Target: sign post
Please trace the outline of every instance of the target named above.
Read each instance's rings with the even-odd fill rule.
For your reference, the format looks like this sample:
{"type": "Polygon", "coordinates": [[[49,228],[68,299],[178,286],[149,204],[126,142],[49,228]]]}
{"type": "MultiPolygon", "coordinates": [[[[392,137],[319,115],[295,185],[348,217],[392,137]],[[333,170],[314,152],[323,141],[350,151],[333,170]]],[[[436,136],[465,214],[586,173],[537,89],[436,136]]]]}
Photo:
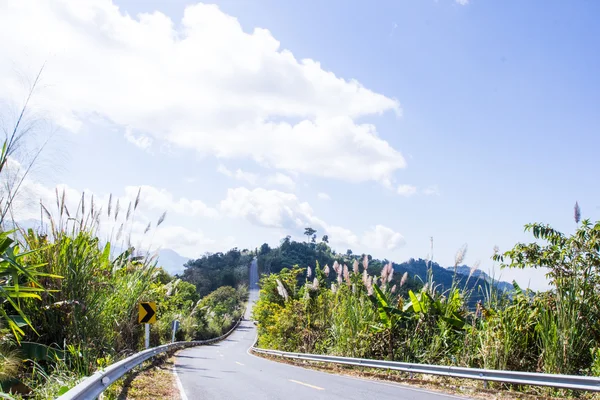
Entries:
{"type": "Polygon", "coordinates": [[[174,320],[172,324],[172,344],[175,340],[175,338],[176,332],[179,327],[180,323],[178,320],[174,320]]]}
{"type": "Polygon", "coordinates": [[[147,349],[149,348],[150,336],[150,324],[146,323],[145,326],[145,349],[147,349]]]}
{"type": "Polygon", "coordinates": [[[142,323],[145,324],[145,348],[148,349],[150,340],[150,325],[156,322],[156,302],[142,302],[139,304],[138,315],[138,323],[142,323]]]}

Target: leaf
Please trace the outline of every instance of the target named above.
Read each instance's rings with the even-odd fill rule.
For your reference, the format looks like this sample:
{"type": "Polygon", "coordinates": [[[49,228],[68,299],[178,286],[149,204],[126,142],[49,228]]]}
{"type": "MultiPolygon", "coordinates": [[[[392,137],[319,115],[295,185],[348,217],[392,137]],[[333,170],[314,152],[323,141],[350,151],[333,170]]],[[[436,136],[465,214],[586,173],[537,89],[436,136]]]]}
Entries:
{"type": "Polygon", "coordinates": [[[454,328],[459,330],[463,329],[465,325],[465,321],[456,317],[454,314],[453,317],[442,317],[443,320],[448,323],[454,328]]]}
{"type": "Polygon", "coordinates": [[[390,314],[396,315],[402,318],[405,317],[406,317],[406,313],[401,310],[397,308],[391,307],[384,307],[385,310],[390,314]]]}
{"type": "Polygon", "coordinates": [[[64,351],[43,344],[32,342],[21,342],[20,350],[22,354],[25,358],[30,359],[36,361],[57,361],[64,358],[64,351]]]}
{"type": "Polygon", "coordinates": [[[389,307],[385,296],[378,286],[374,284],[373,287],[375,293],[374,297],[376,301],[375,300],[379,314],[380,320],[386,327],[391,328],[392,326],[392,322],[389,315],[384,308],[389,307]]]}
{"type": "Polygon", "coordinates": [[[27,322],[19,315],[10,315],[9,317],[18,327],[22,327],[27,326],[27,322]]]}
{"type": "Polygon", "coordinates": [[[64,394],[69,391],[69,387],[67,386],[62,386],[59,390],[57,394],[60,396],[64,394]]]}
{"type": "Polygon", "coordinates": [[[109,263],[110,251],[111,249],[110,242],[107,242],[104,248],[103,252],[101,256],[101,260],[100,261],[105,265],[109,263]]]}
{"type": "Polygon", "coordinates": [[[414,312],[416,313],[420,313],[424,311],[423,310],[420,303],[418,298],[416,296],[412,290],[409,290],[409,296],[411,300],[411,304],[414,312]]]}

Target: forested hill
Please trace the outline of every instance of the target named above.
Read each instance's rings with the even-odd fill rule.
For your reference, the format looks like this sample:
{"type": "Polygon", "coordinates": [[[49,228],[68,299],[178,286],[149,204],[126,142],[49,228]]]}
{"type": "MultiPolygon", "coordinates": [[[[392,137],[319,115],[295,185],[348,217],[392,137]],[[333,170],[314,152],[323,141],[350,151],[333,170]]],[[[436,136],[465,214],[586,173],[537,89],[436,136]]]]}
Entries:
{"type": "MultiPolygon", "coordinates": [[[[288,236],[282,240],[279,247],[272,248],[266,243],[257,249],[259,270],[262,273],[275,273],[284,268],[289,268],[297,264],[303,267],[308,266],[315,266],[316,260],[322,268],[325,264],[331,266],[334,261],[345,263],[350,267],[355,259],[362,260],[365,254],[354,254],[350,249],[344,254],[334,252],[327,242],[327,237],[317,244],[315,238],[310,242],[300,242],[294,241],[288,236]]],[[[431,266],[434,284],[438,285],[438,290],[443,291],[450,288],[455,278],[454,267],[444,268],[437,263],[422,259],[411,259],[405,262],[393,264],[395,274],[394,283],[398,284],[406,271],[408,275],[408,281],[403,285],[402,289],[421,287],[428,279],[428,270],[431,266]]],[[[456,281],[460,288],[471,289],[472,299],[477,300],[482,298],[485,291],[489,290],[489,285],[492,281],[490,277],[482,271],[476,270],[471,271],[470,267],[462,265],[457,268],[456,281]]],[[[369,271],[373,274],[378,275],[382,267],[390,261],[386,259],[377,259],[368,254],[369,262],[369,271]]],[[[506,282],[492,282],[500,291],[512,290],[512,285],[506,282]]]]}
{"type": "Polygon", "coordinates": [[[248,275],[248,267],[255,254],[247,250],[240,251],[236,248],[234,248],[224,253],[219,252],[211,254],[207,254],[195,260],[189,260],[184,266],[185,270],[181,276],[182,279],[195,285],[197,291],[201,297],[209,293],[222,286],[230,286],[235,287],[240,284],[247,283],[248,275]]]}
{"type": "MultiPolygon", "coordinates": [[[[284,268],[290,268],[295,265],[315,267],[317,262],[322,269],[325,265],[332,266],[335,260],[351,268],[354,260],[362,260],[365,254],[355,254],[350,250],[343,254],[334,252],[327,242],[327,237],[317,243],[315,239],[309,242],[292,241],[289,236],[281,240],[280,246],[272,248],[266,243],[254,250],[239,250],[235,248],[223,253],[207,254],[195,260],[188,261],[184,266],[185,270],[181,276],[185,280],[194,284],[201,296],[223,285],[235,286],[247,281],[247,268],[253,257],[258,256],[259,273],[278,273],[284,268]]],[[[476,270],[472,272],[468,266],[458,266],[455,278],[454,267],[446,268],[428,260],[412,259],[401,263],[393,263],[394,275],[392,285],[396,284],[400,293],[418,289],[428,281],[428,271],[431,266],[433,282],[439,292],[451,288],[454,279],[461,289],[468,289],[471,294],[471,301],[481,300],[490,287],[491,280],[484,272],[476,270]],[[403,284],[400,284],[404,273],[408,273],[403,284]]],[[[382,267],[390,261],[386,259],[377,259],[367,254],[369,261],[369,273],[375,275],[379,275],[382,267]]],[[[505,282],[493,282],[494,286],[503,291],[512,290],[512,285],[505,282]]]]}

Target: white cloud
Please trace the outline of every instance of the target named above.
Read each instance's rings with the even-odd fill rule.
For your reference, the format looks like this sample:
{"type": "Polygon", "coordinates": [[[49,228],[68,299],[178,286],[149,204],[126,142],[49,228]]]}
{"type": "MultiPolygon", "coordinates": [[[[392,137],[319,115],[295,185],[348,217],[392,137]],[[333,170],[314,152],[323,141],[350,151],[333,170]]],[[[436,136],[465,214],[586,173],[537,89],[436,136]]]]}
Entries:
{"type": "Polygon", "coordinates": [[[441,194],[437,185],[432,185],[423,190],[423,193],[426,195],[431,196],[433,195],[438,196],[441,194]]]}
{"type": "MultiPolygon", "coordinates": [[[[265,29],[257,28],[246,34],[236,19],[222,12],[214,5],[196,4],[186,8],[181,21],[173,21],[159,11],[132,17],[123,13],[108,0],[39,0],[33,8],[26,2],[0,2],[0,36],[13,39],[0,41],[0,99],[12,101],[22,98],[22,86],[14,73],[14,69],[33,74],[35,69],[47,60],[36,106],[41,108],[59,125],[75,131],[91,116],[98,116],[156,139],[224,159],[241,158],[279,169],[355,182],[368,181],[388,182],[396,171],[406,165],[403,156],[378,135],[374,125],[355,122],[357,118],[389,112],[402,113],[396,100],[370,90],[354,80],[344,80],[311,59],[298,60],[265,29]]],[[[150,138],[129,136],[140,147],[150,146],[150,138]]]]}
{"type": "Polygon", "coordinates": [[[331,198],[328,194],[323,192],[319,192],[317,195],[318,198],[322,200],[331,200],[331,198]]]}
{"type": "Polygon", "coordinates": [[[256,174],[251,173],[240,170],[242,169],[237,169],[235,172],[234,177],[238,180],[244,181],[252,185],[256,185],[258,181],[258,175],[256,174]]]}
{"type": "Polygon", "coordinates": [[[461,5],[463,6],[468,5],[469,1],[470,0],[455,0],[457,4],[461,5]]]}
{"type": "Polygon", "coordinates": [[[276,185],[281,186],[289,190],[294,190],[296,186],[294,180],[290,177],[277,171],[275,174],[268,176],[266,180],[267,184],[272,185],[276,185]]]}
{"type": "MultiPolygon", "coordinates": [[[[215,217],[219,215],[215,209],[208,207],[201,201],[182,198],[177,199],[167,191],[149,186],[142,186],[140,200],[137,209],[133,210],[139,187],[126,187],[122,196],[113,196],[110,218],[108,214],[109,193],[100,194],[85,190],[86,210],[90,212],[92,195],[96,209],[102,208],[99,223],[99,238],[111,241],[118,246],[124,247],[128,237],[136,248],[145,249],[170,248],[185,256],[192,257],[197,256],[207,251],[220,251],[235,243],[231,236],[220,240],[209,238],[200,230],[192,230],[185,227],[169,224],[169,215],[163,224],[156,226],[159,216],[165,211],[190,217],[215,217]],[[127,210],[131,202],[133,212],[127,217],[127,210]],[[117,199],[119,203],[119,216],[115,218],[117,207],[117,199]],[[145,232],[151,222],[150,233],[145,232]],[[118,237],[119,230],[124,232],[118,237]]],[[[57,200],[57,191],[59,199],[65,193],[65,203],[70,216],[79,219],[79,203],[82,197],[82,191],[62,184],[54,188],[30,179],[25,179],[22,189],[15,203],[15,220],[22,221],[29,219],[40,220],[40,202],[44,204],[55,220],[60,219],[56,204],[57,200]]],[[[49,222],[44,214],[45,223],[49,222]]]]}
{"type": "Polygon", "coordinates": [[[372,248],[377,249],[393,250],[405,244],[404,237],[400,233],[396,232],[389,228],[382,225],[377,225],[366,232],[363,237],[363,243],[372,248]]]}
{"type": "Polygon", "coordinates": [[[134,135],[131,129],[128,127],[125,131],[125,137],[129,142],[142,149],[147,149],[152,146],[153,141],[150,137],[143,135],[134,135]]]}
{"type": "Polygon", "coordinates": [[[402,235],[383,225],[378,225],[367,231],[360,237],[347,228],[329,224],[315,215],[310,205],[306,202],[301,202],[296,195],[275,190],[267,190],[262,188],[250,189],[241,187],[228,190],[226,198],[220,204],[220,211],[233,218],[243,218],[256,225],[271,228],[282,228],[288,231],[300,230],[308,226],[315,228],[321,234],[328,234],[331,245],[343,247],[353,247],[356,251],[358,246],[366,246],[373,249],[395,250],[405,243],[402,235]]]}
{"type": "Polygon", "coordinates": [[[300,203],[294,194],[281,192],[276,190],[268,190],[261,188],[250,190],[243,187],[233,189],[228,189],[227,195],[225,199],[220,202],[220,210],[230,217],[244,218],[255,224],[266,227],[270,227],[279,228],[303,225],[312,211],[307,203],[300,203]]]}
{"type": "Polygon", "coordinates": [[[274,186],[281,186],[289,190],[295,190],[295,183],[292,178],[279,172],[265,177],[262,177],[258,174],[248,172],[238,169],[234,172],[230,170],[222,164],[219,164],[217,168],[218,172],[226,176],[248,183],[253,186],[257,186],[260,181],[264,181],[267,185],[274,186]]]}
{"type": "Polygon", "coordinates": [[[218,172],[224,175],[238,180],[246,182],[252,185],[256,185],[258,183],[259,177],[257,174],[246,172],[240,169],[238,169],[234,172],[230,170],[222,164],[219,164],[217,168],[218,172]]]}
{"type": "Polygon", "coordinates": [[[222,174],[229,177],[234,177],[234,173],[222,164],[219,164],[217,168],[217,171],[222,174]]]}
{"type": "Polygon", "coordinates": [[[413,195],[417,192],[417,188],[416,187],[411,185],[403,184],[404,185],[399,185],[397,189],[397,193],[403,196],[408,197],[413,195]]]}
{"type": "Polygon", "coordinates": [[[129,186],[125,188],[126,198],[130,201],[135,201],[138,191],[141,190],[140,199],[140,207],[145,209],[171,212],[187,216],[198,216],[210,218],[216,218],[220,215],[217,210],[208,206],[203,202],[199,200],[190,200],[184,197],[177,199],[169,192],[164,189],[160,189],[150,186],[144,185],[140,187],[136,186],[129,186]]]}
{"type": "Polygon", "coordinates": [[[227,237],[223,239],[217,240],[208,237],[200,230],[193,230],[180,226],[166,226],[158,228],[153,239],[155,243],[160,243],[163,248],[173,249],[181,255],[192,258],[198,257],[206,252],[210,252],[223,251],[236,245],[234,237],[227,237]]]}

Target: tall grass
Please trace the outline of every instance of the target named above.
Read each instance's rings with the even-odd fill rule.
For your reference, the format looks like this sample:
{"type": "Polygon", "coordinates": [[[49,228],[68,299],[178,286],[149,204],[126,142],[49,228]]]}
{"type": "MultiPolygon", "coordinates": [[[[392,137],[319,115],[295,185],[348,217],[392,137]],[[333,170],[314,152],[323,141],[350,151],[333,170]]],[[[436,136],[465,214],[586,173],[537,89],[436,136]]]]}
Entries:
{"type": "Polygon", "coordinates": [[[24,241],[30,249],[42,249],[28,257],[28,263],[43,265],[44,272],[62,277],[62,279],[44,279],[43,284],[48,290],[42,297],[42,302],[29,301],[23,304],[40,334],[29,333],[29,340],[64,348],[70,344],[82,347],[81,357],[85,361],[78,364],[81,375],[87,375],[97,367],[96,360],[106,354],[118,355],[136,350],[141,339],[141,331],[137,323],[137,304],[147,296],[156,274],[155,261],[150,257],[136,256],[132,247],[112,258],[110,241],[102,245],[97,235],[100,211],[92,199],[86,200],[83,194],[76,212],[70,213],[66,205],[63,191],[62,195],[57,194],[57,217],[53,216],[46,207],[42,206],[50,227],[49,232],[37,232],[32,229],[22,232],[24,241]]]}

